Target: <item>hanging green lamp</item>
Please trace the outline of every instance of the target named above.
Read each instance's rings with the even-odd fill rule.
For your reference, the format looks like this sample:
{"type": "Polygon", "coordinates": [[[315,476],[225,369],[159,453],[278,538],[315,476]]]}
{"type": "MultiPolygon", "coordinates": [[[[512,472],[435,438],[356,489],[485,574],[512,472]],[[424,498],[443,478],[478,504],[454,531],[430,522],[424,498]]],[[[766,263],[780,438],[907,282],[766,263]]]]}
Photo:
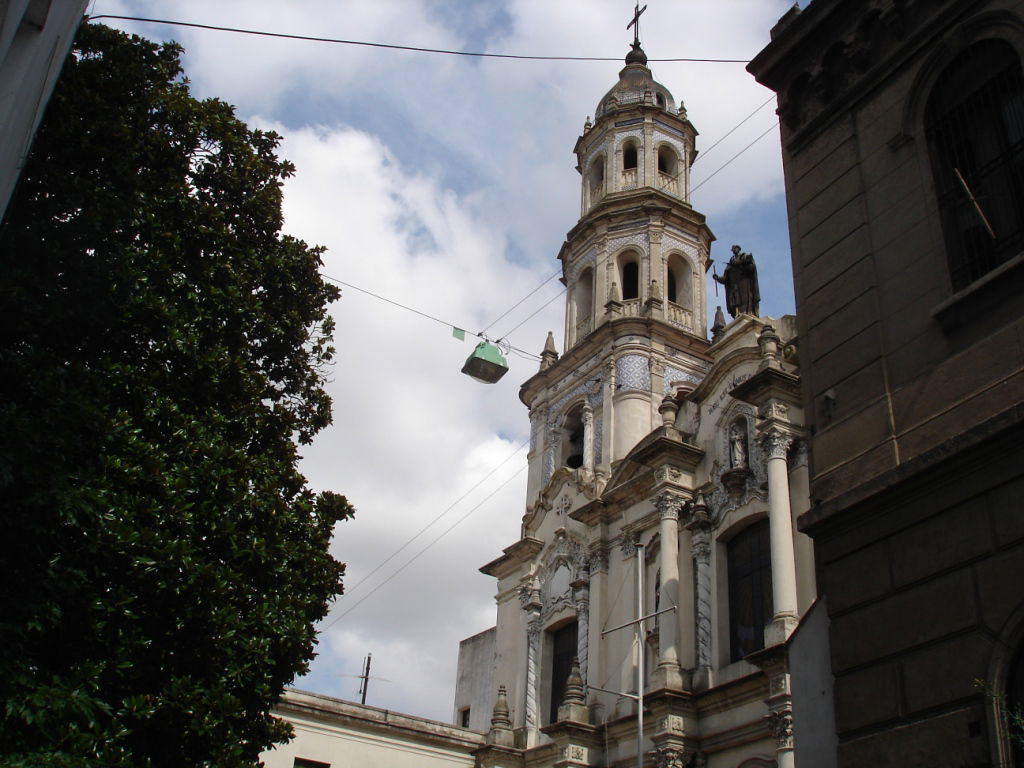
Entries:
{"type": "Polygon", "coordinates": [[[466,361],[461,372],[482,383],[496,383],[508,370],[508,365],[497,346],[487,341],[480,341],[466,361]]]}

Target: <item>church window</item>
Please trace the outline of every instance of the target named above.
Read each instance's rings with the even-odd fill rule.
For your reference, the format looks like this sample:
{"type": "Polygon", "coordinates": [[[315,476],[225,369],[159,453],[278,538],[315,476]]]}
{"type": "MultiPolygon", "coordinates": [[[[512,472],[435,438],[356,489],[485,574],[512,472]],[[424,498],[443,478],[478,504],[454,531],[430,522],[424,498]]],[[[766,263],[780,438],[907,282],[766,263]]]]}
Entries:
{"type": "Polygon", "coordinates": [[[764,627],[772,618],[772,579],[770,557],[769,525],[766,519],[750,526],[731,539],[727,545],[730,657],[730,661],[737,661],[751,653],[764,647],[764,627]]]}
{"type": "Polygon", "coordinates": [[[459,715],[459,720],[461,727],[466,728],[470,727],[470,717],[471,707],[465,707],[460,710],[459,715]]]}
{"type": "Polygon", "coordinates": [[[676,171],[677,161],[675,153],[668,145],[662,145],[658,151],[658,171],[669,176],[676,176],[676,171]]]}
{"type": "Polygon", "coordinates": [[[635,257],[630,257],[622,261],[622,296],[623,300],[639,299],[639,264],[635,257]]]}
{"type": "Polygon", "coordinates": [[[577,341],[590,332],[592,319],[593,305],[593,279],[594,273],[592,269],[587,268],[580,275],[573,287],[573,296],[574,330],[573,341],[577,341]]]}
{"type": "Polygon", "coordinates": [[[623,148],[623,170],[629,170],[636,169],[638,164],[638,155],[637,146],[635,142],[630,141],[625,144],[623,148]]]}
{"type": "Polygon", "coordinates": [[[293,763],[293,768],[330,768],[330,763],[299,757],[295,757],[293,763]]]}
{"type": "Polygon", "coordinates": [[[551,692],[549,718],[549,722],[556,722],[558,709],[562,703],[566,692],[568,678],[572,668],[572,664],[577,655],[578,625],[576,621],[572,621],[548,633],[551,646],[551,667],[550,684],[551,692]]]}
{"type": "Polygon", "coordinates": [[[667,266],[666,291],[666,298],[670,301],[681,306],[690,308],[692,304],[690,270],[688,263],[677,253],[670,255],[667,266]]]}
{"type": "Polygon", "coordinates": [[[974,44],[958,55],[940,75],[930,94],[925,110],[925,127],[952,288],[960,290],[1024,250],[1024,80],[1020,61],[1013,47],[1003,41],[989,40],[974,44]]]}
{"type": "Polygon", "coordinates": [[[572,469],[577,469],[583,465],[584,442],[584,426],[582,416],[582,403],[570,411],[566,416],[563,426],[562,442],[563,446],[563,464],[572,469]]]}
{"type": "Polygon", "coordinates": [[[656,93],[656,102],[659,107],[664,108],[666,104],[664,95],[660,93],[656,93]]]}

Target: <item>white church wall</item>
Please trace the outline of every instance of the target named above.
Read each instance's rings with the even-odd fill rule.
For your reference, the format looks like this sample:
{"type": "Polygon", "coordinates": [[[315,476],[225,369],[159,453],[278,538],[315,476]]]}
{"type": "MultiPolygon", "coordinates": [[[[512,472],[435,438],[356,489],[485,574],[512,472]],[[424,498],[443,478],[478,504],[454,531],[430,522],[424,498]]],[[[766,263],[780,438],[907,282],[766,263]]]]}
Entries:
{"type": "Polygon", "coordinates": [[[490,726],[495,687],[493,681],[495,660],[496,628],[492,627],[460,642],[458,655],[455,697],[452,724],[482,732],[486,732],[490,726]]]}
{"type": "Polygon", "coordinates": [[[380,709],[302,691],[288,690],[284,695],[274,713],[290,721],[295,731],[295,739],[261,754],[261,760],[267,768],[292,768],[297,765],[307,765],[319,768],[471,768],[475,761],[471,752],[483,744],[482,734],[435,721],[380,709]]]}

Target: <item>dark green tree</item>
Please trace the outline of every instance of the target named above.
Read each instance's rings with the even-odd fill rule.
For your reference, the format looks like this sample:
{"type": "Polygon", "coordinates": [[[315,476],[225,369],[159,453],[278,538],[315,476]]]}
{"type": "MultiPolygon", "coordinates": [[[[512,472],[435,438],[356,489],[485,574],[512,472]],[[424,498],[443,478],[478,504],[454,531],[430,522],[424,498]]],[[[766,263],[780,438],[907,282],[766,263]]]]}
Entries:
{"type": "Polygon", "coordinates": [[[219,100],[195,100],[182,76],[179,50],[88,23],[79,32],[0,230],[0,538],[4,568],[0,584],[0,766],[236,766],[257,764],[259,753],[289,731],[268,713],[279,695],[314,655],[314,626],[340,591],[343,566],[327,553],[333,526],[352,512],[343,496],[313,493],[297,469],[298,448],[331,421],[323,373],[333,354],[327,306],[339,293],[319,276],[320,250],[281,234],[281,185],[293,167],[275,156],[279,136],[249,129],[219,100]]]}

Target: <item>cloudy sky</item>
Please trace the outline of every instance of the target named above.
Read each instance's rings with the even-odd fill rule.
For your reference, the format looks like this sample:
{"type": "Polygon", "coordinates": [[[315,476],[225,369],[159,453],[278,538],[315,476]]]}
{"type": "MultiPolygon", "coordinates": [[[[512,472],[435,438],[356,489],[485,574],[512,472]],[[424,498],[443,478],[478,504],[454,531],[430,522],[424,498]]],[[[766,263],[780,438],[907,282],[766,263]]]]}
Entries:
{"type": "MultiPolygon", "coordinates": [[[[338,357],[330,378],[335,423],[305,453],[303,468],[313,487],[343,492],[357,508],[357,517],[338,526],[332,551],[347,564],[346,591],[323,624],[318,658],[296,687],[356,700],[363,657],[374,654],[368,704],[450,721],[459,640],[494,625],[494,581],[477,570],[518,538],[524,506],[528,420],[517,387],[537,370],[536,362],[512,352],[509,373],[498,385],[482,385],[459,373],[477,331],[537,354],[549,329],[562,349],[564,302],[556,258],[566,232],[578,221],[580,190],[572,147],[600,97],[615,83],[632,35],[625,28],[634,8],[628,0],[224,0],[94,0],[90,12],[350,40],[474,52],[619,58],[615,61],[532,61],[467,57],[282,39],[148,23],[102,20],[153,39],[176,39],[185,46],[184,65],[196,96],[223,98],[252,126],[276,129],[283,137],[280,153],[298,167],[285,189],[286,232],[326,248],[324,273],[350,285],[334,308],[338,357]],[[445,322],[468,330],[466,341],[455,340],[445,322]],[[362,291],[411,307],[442,322],[402,309],[362,291]]],[[[775,105],[739,64],[656,62],[670,57],[749,59],[767,43],[770,29],[793,0],[648,0],[640,34],[654,74],[683,103],[699,133],[693,200],[718,238],[711,254],[721,266],[734,242],[755,253],[761,278],[762,314],[777,316],[794,311],[775,105]]],[[[708,280],[709,308],[721,303],[708,280]]]]}

